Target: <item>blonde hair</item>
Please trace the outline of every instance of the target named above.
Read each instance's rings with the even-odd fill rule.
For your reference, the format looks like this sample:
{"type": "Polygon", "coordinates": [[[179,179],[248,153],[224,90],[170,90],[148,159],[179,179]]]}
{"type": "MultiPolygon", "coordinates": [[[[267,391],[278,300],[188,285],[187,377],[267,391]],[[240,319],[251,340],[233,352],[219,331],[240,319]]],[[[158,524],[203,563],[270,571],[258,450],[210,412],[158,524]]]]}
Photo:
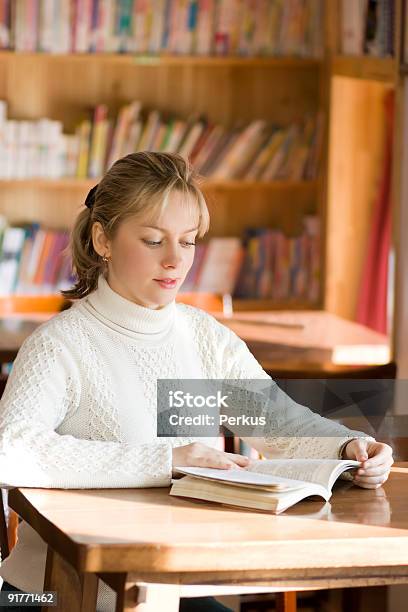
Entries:
{"type": "Polygon", "coordinates": [[[186,196],[183,200],[187,206],[193,206],[199,212],[198,237],[202,237],[208,231],[209,225],[209,215],[205,199],[199,185],[199,178],[187,160],[177,154],[144,151],[127,155],[115,162],[102,179],[95,191],[92,205],[79,213],[71,233],[69,246],[72,258],[72,266],[77,278],[73,288],[61,292],[65,298],[78,299],[86,296],[97,288],[98,278],[105,268],[105,264],[101,256],[94,249],[92,237],[92,228],[95,221],[100,223],[108,239],[113,239],[120,224],[131,216],[151,213],[152,218],[159,217],[167,204],[170,193],[176,190],[186,196]]]}

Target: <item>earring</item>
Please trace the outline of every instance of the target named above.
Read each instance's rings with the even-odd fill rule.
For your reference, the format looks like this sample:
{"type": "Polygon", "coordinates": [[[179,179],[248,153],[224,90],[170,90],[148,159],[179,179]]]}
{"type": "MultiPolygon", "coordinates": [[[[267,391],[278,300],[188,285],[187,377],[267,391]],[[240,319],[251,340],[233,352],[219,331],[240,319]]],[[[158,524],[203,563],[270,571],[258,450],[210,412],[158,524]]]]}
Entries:
{"type": "Polygon", "coordinates": [[[109,264],[108,263],[110,260],[110,258],[109,258],[104,255],[103,257],[102,255],[102,259],[105,264],[109,264]]]}

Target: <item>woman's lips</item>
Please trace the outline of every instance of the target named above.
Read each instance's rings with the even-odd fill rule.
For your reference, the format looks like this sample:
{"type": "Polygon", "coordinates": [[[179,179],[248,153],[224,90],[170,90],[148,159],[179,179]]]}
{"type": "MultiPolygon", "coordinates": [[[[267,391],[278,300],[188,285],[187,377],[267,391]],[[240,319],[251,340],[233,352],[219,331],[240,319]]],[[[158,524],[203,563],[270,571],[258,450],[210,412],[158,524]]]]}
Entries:
{"type": "Polygon", "coordinates": [[[176,286],[179,279],[168,279],[170,280],[164,279],[154,279],[162,288],[167,289],[171,289],[175,287],[176,286]]]}

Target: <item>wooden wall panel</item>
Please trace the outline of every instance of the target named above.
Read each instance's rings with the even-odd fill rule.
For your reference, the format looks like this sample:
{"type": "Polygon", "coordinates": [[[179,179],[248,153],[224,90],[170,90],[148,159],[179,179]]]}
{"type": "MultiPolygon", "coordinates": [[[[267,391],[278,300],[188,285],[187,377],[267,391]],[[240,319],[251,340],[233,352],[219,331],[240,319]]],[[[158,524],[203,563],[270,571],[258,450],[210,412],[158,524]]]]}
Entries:
{"type": "Polygon", "coordinates": [[[376,196],[382,169],[384,137],[384,96],[388,86],[379,82],[358,80],[340,77],[335,77],[332,81],[328,189],[327,224],[326,298],[325,303],[327,309],[334,313],[354,320],[369,231],[371,226],[373,202],[376,196]]]}
{"type": "Polygon", "coordinates": [[[157,108],[164,113],[187,117],[191,112],[206,113],[210,120],[229,125],[239,120],[248,121],[258,117],[284,124],[317,109],[319,72],[318,64],[263,66],[244,67],[240,66],[195,64],[159,66],[138,65],[128,60],[64,56],[10,55],[1,58],[5,73],[1,95],[8,100],[11,116],[17,119],[47,117],[63,120],[67,130],[73,130],[88,108],[100,103],[107,103],[114,111],[124,102],[139,98],[147,108],[157,108]]]}

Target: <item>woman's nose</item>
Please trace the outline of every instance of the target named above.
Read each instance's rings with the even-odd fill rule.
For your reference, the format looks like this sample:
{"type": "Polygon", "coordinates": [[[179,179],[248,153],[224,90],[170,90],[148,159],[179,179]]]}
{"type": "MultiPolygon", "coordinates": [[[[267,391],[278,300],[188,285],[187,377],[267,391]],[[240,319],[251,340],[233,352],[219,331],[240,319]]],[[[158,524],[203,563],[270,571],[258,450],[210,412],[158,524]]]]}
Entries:
{"type": "Polygon", "coordinates": [[[170,267],[175,268],[179,265],[182,260],[181,254],[180,254],[179,250],[174,248],[175,249],[169,249],[168,251],[163,259],[162,263],[164,267],[170,267]]]}

